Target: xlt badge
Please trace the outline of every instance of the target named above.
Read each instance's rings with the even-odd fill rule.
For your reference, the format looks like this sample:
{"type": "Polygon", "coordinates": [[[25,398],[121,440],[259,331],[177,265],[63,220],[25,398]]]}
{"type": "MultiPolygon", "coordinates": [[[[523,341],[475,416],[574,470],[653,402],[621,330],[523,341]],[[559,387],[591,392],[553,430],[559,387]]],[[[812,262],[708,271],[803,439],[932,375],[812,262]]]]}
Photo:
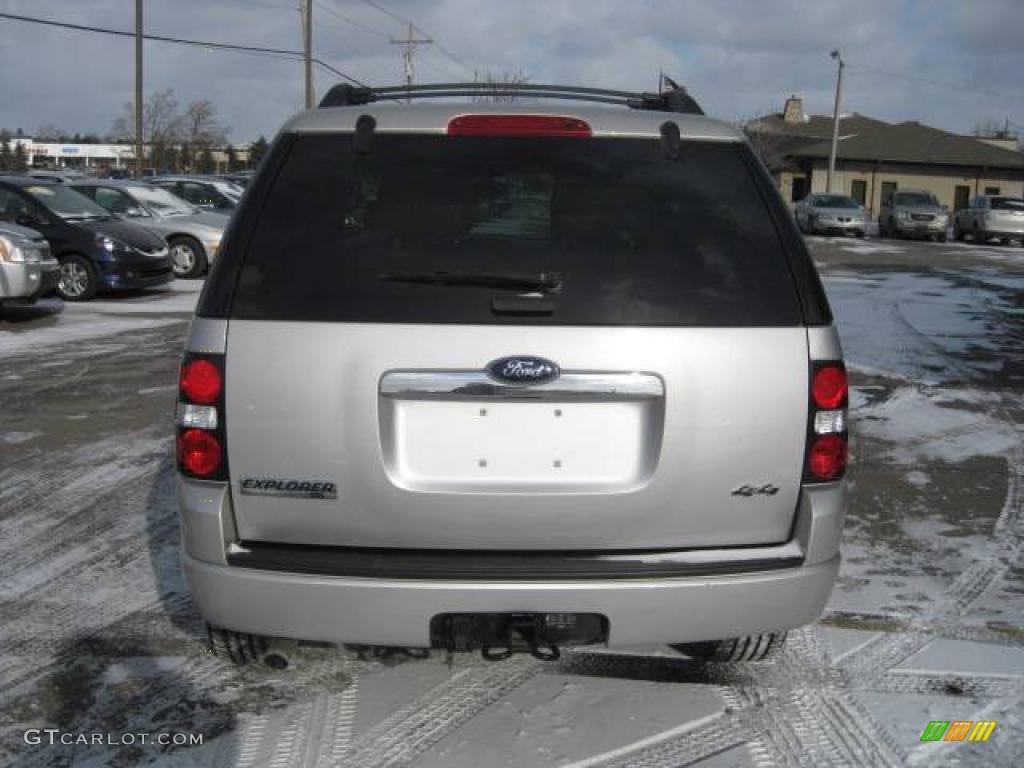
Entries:
{"type": "Polygon", "coordinates": [[[241,480],[241,494],[246,495],[260,495],[315,499],[337,499],[337,488],[335,482],[297,480],[284,478],[250,477],[241,480]]]}

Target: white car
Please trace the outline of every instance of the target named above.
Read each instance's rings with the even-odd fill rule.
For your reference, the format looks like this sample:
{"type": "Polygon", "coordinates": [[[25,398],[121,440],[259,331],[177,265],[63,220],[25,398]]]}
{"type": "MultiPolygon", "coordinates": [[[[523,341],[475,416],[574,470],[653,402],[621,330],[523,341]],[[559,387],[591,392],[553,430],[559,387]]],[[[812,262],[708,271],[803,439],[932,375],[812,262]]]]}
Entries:
{"type": "Polygon", "coordinates": [[[959,211],[954,219],[954,236],[956,240],[964,240],[968,234],[976,242],[983,242],[993,238],[998,238],[1007,242],[1018,240],[1024,247],[1024,198],[1019,197],[982,195],[974,198],[968,207],[959,211]]]}

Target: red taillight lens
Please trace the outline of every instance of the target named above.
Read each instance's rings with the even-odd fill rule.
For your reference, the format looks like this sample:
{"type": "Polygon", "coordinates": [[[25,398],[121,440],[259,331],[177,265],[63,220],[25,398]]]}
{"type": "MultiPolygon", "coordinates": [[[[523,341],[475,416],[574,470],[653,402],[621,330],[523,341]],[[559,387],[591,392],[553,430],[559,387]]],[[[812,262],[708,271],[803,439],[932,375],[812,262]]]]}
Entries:
{"type": "Polygon", "coordinates": [[[200,404],[210,404],[215,402],[220,395],[222,388],[222,377],[219,369],[210,361],[202,359],[195,359],[184,365],[181,370],[179,383],[180,389],[188,401],[200,404]]]}
{"type": "Polygon", "coordinates": [[[847,378],[845,370],[839,366],[831,365],[820,368],[815,372],[812,383],[812,395],[814,403],[818,408],[825,410],[832,410],[838,408],[846,401],[848,388],[847,378]]]}
{"type": "Polygon", "coordinates": [[[449,121],[447,128],[448,135],[457,136],[495,136],[528,137],[587,138],[592,136],[592,131],[588,123],[577,118],[560,116],[526,115],[512,114],[514,115],[464,115],[456,117],[449,121]]]}
{"type": "Polygon", "coordinates": [[[808,467],[812,475],[819,479],[826,480],[837,478],[845,468],[847,455],[847,446],[845,437],[838,435],[825,435],[815,439],[809,452],[808,467]]]}
{"type": "Polygon", "coordinates": [[[215,473],[220,467],[222,459],[222,449],[219,441],[214,433],[198,429],[188,429],[178,434],[177,447],[178,459],[185,470],[197,476],[206,477],[215,473]]]}

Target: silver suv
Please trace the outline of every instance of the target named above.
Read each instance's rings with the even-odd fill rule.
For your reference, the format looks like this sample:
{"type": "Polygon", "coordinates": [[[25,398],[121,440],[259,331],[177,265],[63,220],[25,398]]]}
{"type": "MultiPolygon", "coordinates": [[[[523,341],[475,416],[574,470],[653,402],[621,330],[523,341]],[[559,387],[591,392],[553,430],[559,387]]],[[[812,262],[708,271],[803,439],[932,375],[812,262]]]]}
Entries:
{"type": "Polygon", "coordinates": [[[531,85],[543,96],[581,96],[622,105],[379,104],[409,91],[333,89],[320,107],[285,124],[230,225],[199,302],[182,363],[177,411],[177,452],[185,572],[212,637],[236,659],[257,655],[266,636],[362,645],[480,650],[490,659],[523,650],[547,659],[573,644],[673,644],[690,655],[733,660],[760,658],[780,643],[786,630],[817,619],[833,587],[846,500],[847,386],[840,344],[819,278],[786,206],[738,130],[703,116],[689,99],[531,85]]]}
{"type": "Polygon", "coordinates": [[[933,194],[925,190],[908,190],[894,191],[883,199],[880,209],[878,222],[880,235],[884,237],[901,237],[908,236],[924,238],[946,242],[949,223],[948,210],[940,204],[933,194]]]}

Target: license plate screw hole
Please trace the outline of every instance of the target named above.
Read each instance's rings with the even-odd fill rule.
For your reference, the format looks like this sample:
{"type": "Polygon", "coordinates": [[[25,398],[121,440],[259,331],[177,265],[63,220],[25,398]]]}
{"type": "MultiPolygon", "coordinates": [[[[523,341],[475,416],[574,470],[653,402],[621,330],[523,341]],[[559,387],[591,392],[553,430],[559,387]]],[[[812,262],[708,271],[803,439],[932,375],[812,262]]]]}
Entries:
{"type": "Polygon", "coordinates": [[[563,413],[561,409],[554,409],[554,414],[556,418],[562,417],[563,413]]]}

